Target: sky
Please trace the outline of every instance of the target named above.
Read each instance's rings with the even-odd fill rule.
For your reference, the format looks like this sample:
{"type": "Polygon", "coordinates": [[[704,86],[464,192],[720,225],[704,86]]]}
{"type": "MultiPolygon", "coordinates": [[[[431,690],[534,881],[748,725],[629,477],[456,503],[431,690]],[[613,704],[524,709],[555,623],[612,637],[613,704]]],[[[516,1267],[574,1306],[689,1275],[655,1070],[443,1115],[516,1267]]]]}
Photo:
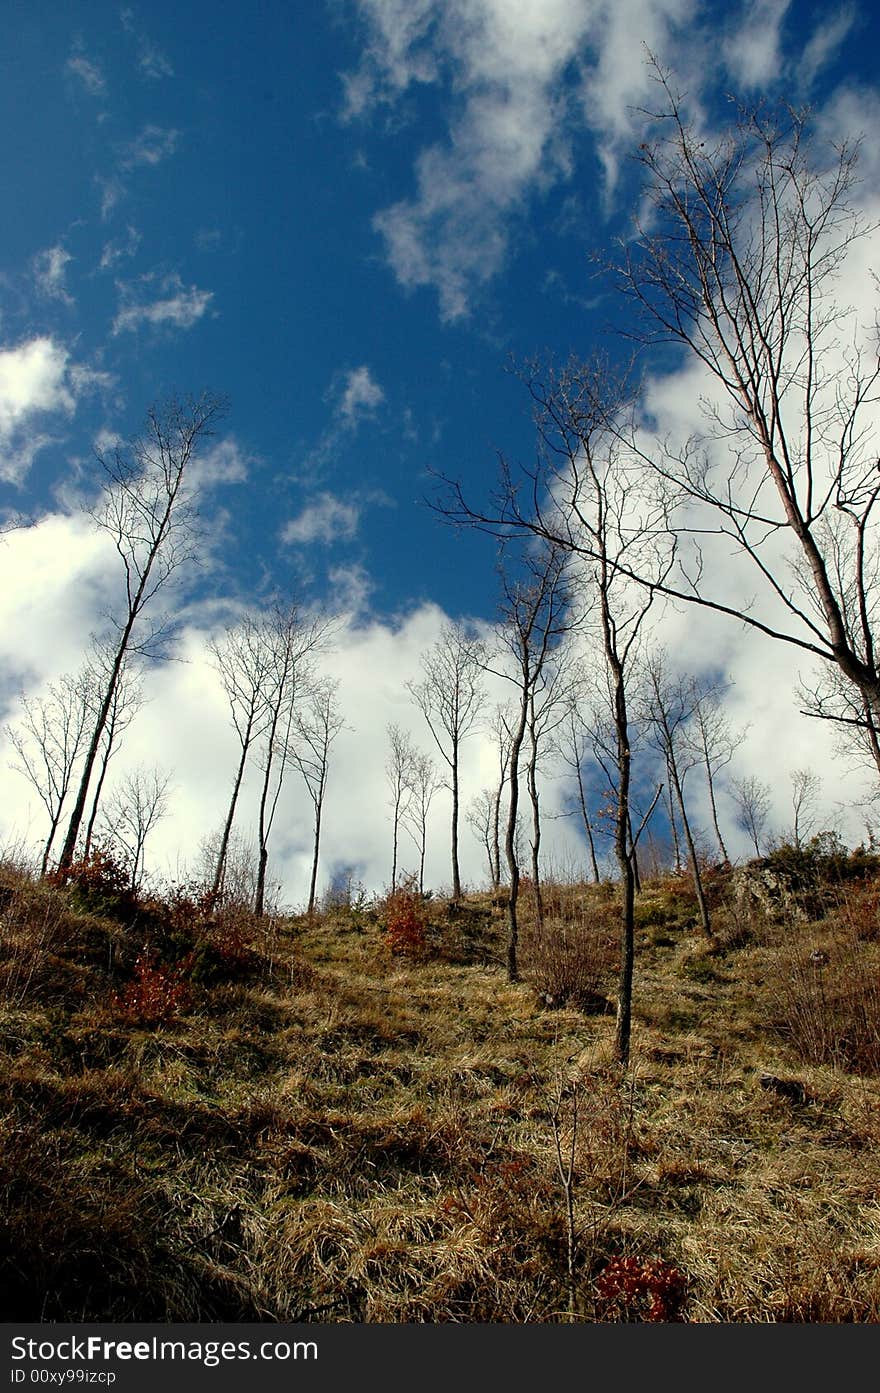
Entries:
{"type": "MultiPolygon", "coordinates": [[[[679,0],[323,0],[247,6],[7,3],[0,69],[6,207],[0,255],[0,511],[31,521],[0,540],[0,728],[17,723],[21,701],[76,667],[120,596],[119,560],[89,521],[98,480],[95,450],[137,431],[151,402],[208,388],[229,397],[229,410],[201,468],[203,535],[199,558],[172,598],[178,626],[170,659],[145,674],[148,701],[126,735],[114,772],[157,763],[170,780],[171,804],[146,853],[155,874],[183,875],[223,817],[237,746],[207,645],[237,613],[281,599],[339,614],[335,647],[322,661],[339,686],[346,727],[336,744],[327,797],[321,884],[349,873],[373,890],[388,882],[391,851],[384,767],[388,722],[402,724],[425,751],[431,738],[405,687],[446,621],[466,619],[488,630],[497,615],[498,585],[491,539],[445,526],[430,505],[437,473],[461,478],[477,502],[492,491],[500,457],[528,463],[535,448],[528,396],[515,368],[535,357],[625,353],[626,311],[600,267],[640,209],[636,153],[656,91],[646,56],[659,59],[706,123],[721,130],[736,100],[808,102],[831,133],[866,135],[861,206],[880,206],[880,161],[870,142],[880,111],[875,59],[880,21],[871,5],[762,0],[726,5],[679,0]]],[[[810,766],[822,777],[823,817],[853,844],[864,836],[863,781],[841,764],[828,731],[800,715],[795,689],[804,664],[788,649],[693,612],[662,615],[659,633],[681,668],[725,677],[730,721],[747,730],[732,770],[772,783],[774,825],[790,821],[790,770],[810,766]]],[[[285,903],[301,903],[307,886],[310,804],[292,774],[273,840],[272,876],[285,903]]],[[[6,846],[38,846],[45,820],[6,743],[0,754],[0,837],[6,846]]],[[[693,427],[695,390],[689,365],[668,354],[650,366],[652,401],[679,430],[693,427]]],[[[564,778],[547,772],[548,853],[561,867],[584,857],[564,778]]],[[[428,882],[449,886],[448,793],[438,794],[432,813],[428,882]]],[[[490,737],[469,740],[464,770],[465,802],[492,776],[490,737]]],[[[463,830],[462,873],[470,885],[484,879],[480,846],[463,830]]],[[[852,298],[867,296],[869,261],[853,270],[852,298]]],[[[240,812],[245,841],[253,820],[253,779],[240,812]]],[[[727,801],[729,840],[745,855],[727,801]]]]}

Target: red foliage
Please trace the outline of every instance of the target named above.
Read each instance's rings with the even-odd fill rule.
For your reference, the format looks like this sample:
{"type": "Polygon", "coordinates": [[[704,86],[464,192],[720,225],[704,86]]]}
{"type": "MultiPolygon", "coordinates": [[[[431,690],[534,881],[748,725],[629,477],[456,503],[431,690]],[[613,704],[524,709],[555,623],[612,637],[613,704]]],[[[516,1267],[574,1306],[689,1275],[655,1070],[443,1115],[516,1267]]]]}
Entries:
{"type": "Polygon", "coordinates": [[[118,897],[127,895],[130,890],[130,875],[126,867],[109,852],[99,846],[94,846],[88,856],[72,862],[65,870],[56,870],[47,877],[53,884],[72,885],[91,895],[103,897],[118,897]]]}
{"type": "Polygon", "coordinates": [[[179,972],[157,962],[153,955],[145,951],[136,958],[133,976],[122,992],[115,995],[114,1004],[117,1010],[130,1021],[146,1024],[157,1024],[171,1021],[189,1002],[189,989],[179,972]]]}
{"type": "Polygon", "coordinates": [[[422,897],[411,882],[407,882],[388,896],[385,905],[385,923],[386,941],[393,955],[420,956],[426,950],[425,915],[422,897]]]}
{"type": "Polygon", "coordinates": [[[661,1259],[642,1259],[633,1255],[612,1258],[597,1279],[596,1287],[600,1300],[604,1303],[606,1319],[655,1323],[675,1321],[686,1292],[686,1279],[677,1268],[661,1259]]]}

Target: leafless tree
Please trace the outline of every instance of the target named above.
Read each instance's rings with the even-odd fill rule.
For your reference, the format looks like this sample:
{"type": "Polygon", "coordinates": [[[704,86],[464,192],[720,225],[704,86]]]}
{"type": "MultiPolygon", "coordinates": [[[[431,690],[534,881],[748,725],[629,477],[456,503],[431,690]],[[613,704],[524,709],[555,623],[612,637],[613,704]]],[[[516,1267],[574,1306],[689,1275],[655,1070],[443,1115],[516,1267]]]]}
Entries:
{"type": "Polygon", "coordinates": [[[577,795],[577,803],[589,849],[592,879],[596,885],[601,880],[596,851],[593,823],[588,806],[584,776],[590,745],[588,729],[582,714],[583,686],[581,681],[572,690],[565,715],[557,737],[556,748],[565,765],[575,776],[577,795]]]}
{"type": "Polygon", "coordinates": [[[439,752],[449,771],[449,785],[452,796],[451,843],[453,899],[460,899],[462,893],[459,867],[458,844],[460,790],[460,759],[462,742],[476,728],[484,699],[482,675],[483,643],[462,624],[445,624],[435,645],[421,656],[423,676],[420,681],[407,683],[407,688],[424,717],[439,752]]]}
{"type": "Polygon", "coordinates": [[[231,719],[240,743],[240,753],[234,777],[228,809],[219,841],[212,882],[212,892],[215,896],[223,890],[228,848],[246,764],[255,742],[259,739],[269,719],[268,696],[270,656],[266,647],[260,618],[247,615],[227,629],[222,637],[209,643],[209,649],[229,703],[231,719]]]}
{"type": "Polygon", "coordinates": [[[721,701],[722,690],[716,685],[702,684],[695,680],[693,686],[693,721],[685,734],[691,746],[699,755],[705,771],[713,825],[722,861],[728,863],[730,858],[720,829],[716,795],[716,780],[720,770],[727,766],[747,735],[747,728],[734,732],[725,715],[721,701]]]}
{"type": "Polygon", "coordinates": [[[328,777],[330,748],[345,725],[337,703],[338,683],[324,680],[315,685],[303,709],[296,712],[296,726],[294,743],[291,752],[293,760],[305,783],[314,808],[314,829],[313,854],[307,912],[311,916],[315,909],[322,817],[328,777]]]}
{"type": "Polygon", "coordinates": [[[511,736],[514,715],[510,710],[499,704],[495,708],[489,723],[489,730],[493,738],[497,760],[495,784],[491,792],[490,849],[490,880],[492,891],[498,891],[502,881],[501,854],[501,815],[504,792],[509,777],[511,736]]]}
{"type": "Polygon", "coordinates": [[[157,767],[149,768],[139,765],[123,777],[114,790],[108,806],[103,812],[99,826],[103,838],[122,848],[126,855],[132,889],[138,889],[143,881],[145,845],[150,832],[167,813],[170,794],[170,775],[162,773],[157,767]]]}
{"type": "Polygon", "coordinates": [[[643,491],[644,471],[636,454],[624,445],[634,404],[626,385],[611,375],[602,365],[573,362],[563,369],[532,370],[529,386],[535,406],[540,447],[536,465],[517,478],[503,462],[500,490],[487,507],[477,508],[465,498],[459,482],[446,480],[450,490],[439,506],[449,521],[484,529],[495,535],[539,538],[572,557],[581,584],[595,596],[596,639],[604,660],[607,696],[614,735],[614,848],[621,881],[621,955],[615,1045],[616,1058],[625,1067],[629,1062],[634,956],[635,847],[660,788],[637,829],[631,830],[631,749],[628,693],[644,627],[656,595],[666,592],[676,561],[676,541],[666,526],[665,504],[643,491]]]}
{"type": "Polygon", "coordinates": [[[388,753],[385,766],[386,780],[389,793],[389,801],[392,812],[392,863],[390,887],[393,894],[397,884],[399,837],[401,825],[414,794],[415,767],[418,755],[409,735],[395,723],[389,723],[386,729],[388,744],[388,753]]]}
{"type": "Polygon", "coordinates": [[[435,764],[426,753],[416,750],[412,766],[411,796],[403,811],[403,822],[417,848],[419,859],[418,884],[420,894],[424,894],[424,878],[427,842],[427,825],[430,808],[440,783],[435,764]]]}
{"type": "MultiPolygon", "coordinates": [[[[125,660],[118,674],[101,741],[90,811],[83,846],[83,857],[89,856],[102,795],[111,759],[119,748],[121,737],[142,707],[144,698],[140,672],[130,663],[125,660]]],[[[98,674],[97,689],[103,693],[114,655],[98,644],[94,659],[98,674]]]]}
{"type": "Polygon", "coordinates": [[[132,654],[156,656],[164,625],[160,622],[149,623],[148,609],[157,595],[196,553],[195,503],[188,485],[188,471],[196,452],[223,413],[226,406],[219,397],[207,393],[182,403],[175,400],[149,410],[145,430],[124,449],[97,455],[103,471],[102,500],[94,515],[96,525],[111,537],[122,565],[126,596],[121,611],[113,620],[112,658],[105,692],[100,700],[59,862],[59,870],[67,870],[74,857],[92,775],[125,661],[132,654]]]}
{"type": "Polygon", "coordinates": [[[731,791],[737,810],[737,821],[740,828],[748,834],[754,846],[756,858],[761,856],[761,840],[768,820],[771,804],[770,787],[753,775],[732,780],[730,784],[731,791]]]}
{"type": "Polygon", "coordinates": [[[679,446],[640,446],[648,468],[669,487],[670,525],[693,540],[686,567],[666,590],[732,617],[817,659],[843,678],[813,713],[850,722],[852,710],[837,708],[836,693],[851,687],[858,695],[856,719],[875,723],[880,713],[880,681],[873,630],[878,595],[875,511],[880,485],[874,416],[880,370],[876,313],[865,326],[840,292],[841,277],[859,241],[875,230],[859,213],[855,200],[857,143],[830,144],[809,116],[786,107],[743,112],[733,133],[715,139],[688,122],[668,76],[654,66],[662,97],[657,138],[639,148],[647,179],[647,217],[627,245],[620,282],[645,313],[645,340],[679,344],[700,363],[715,398],[705,400],[706,430],[679,446]],[[758,576],[770,608],[759,610],[712,591],[696,538],[711,532],[732,543],[758,576]]]}
{"type": "Polygon", "coordinates": [[[324,643],[332,626],[327,618],[305,617],[295,604],[286,607],[276,606],[260,625],[260,636],[267,658],[266,676],[264,690],[265,718],[260,736],[260,760],[262,771],[258,809],[258,867],[254,909],[257,916],[263,915],[268,857],[268,843],[287,769],[294,760],[295,745],[294,734],[298,702],[307,698],[314,681],[311,660],[324,643]]]}
{"type": "Polygon", "coordinates": [[[792,843],[798,850],[802,849],[805,841],[815,832],[817,824],[817,806],[821,788],[821,778],[811,769],[802,768],[791,771],[793,821],[792,828],[792,843]]]}
{"type": "Polygon", "coordinates": [[[483,787],[471,800],[466,811],[466,820],[472,828],[480,844],[485,850],[489,876],[489,882],[493,890],[499,887],[495,879],[496,871],[493,843],[493,822],[495,799],[493,789],[483,787]]]}
{"type": "MultiPolygon", "coordinates": [[[[529,694],[527,719],[528,753],[526,764],[526,784],[532,815],[532,828],[530,841],[531,869],[537,929],[543,929],[544,921],[540,851],[542,832],[538,773],[541,757],[556,752],[556,734],[565,719],[573,690],[577,688],[577,678],[570,670],[568,656],[561,652],[561,642],[557,641],[553,651],[533,685],[529,694]]],[[[560,613],[560,641],[564,627],[563,617],[560,613]]],[[[570,627],[573,621],[569,611],[568,621],[570,627]]]]}
{"type": "Polygon", "coordinates": [[[94,674],[87,668],[75,676],[65,675],[47,688],[46,695],[22,698],[22,715],[18,725],[6,727],[5,733],[17,757],[10,766],[28,779],[46,810],[50,825],[41,860],[41,875],[46,874],[53,844],[65,802],[78,764],[85,748],[95,709],[94,674]]]}
{"type": "Polygon", "coordinates": [[[516,691],[516,707],[510,726],[508,773],[508,803],[505,842],[509,889],[507,905],[508,923],[507,966],[509,981],[517,981],[519,976],[518,958],[520,865],[517,849],[517,833],[519,822],[520,762],[529,727],[529,716],[535,691],[542,683],[555,651],[570,625],[565,555],[552,548],[545,548],[542,555],[525,552],[521,574],[515,581],[502,569],[503,594],[500,623],[497,627],[499,652],[496,658],[486,657],[486,669],[511,681],[516,691]]]}
{"type": "Polygon", "coordinates": [[[693,831],[684,793],[685,780],[697,757],[688,747],[685,737],[686,729],[694,714],[693,684],[686,678],[674,676],[669,670],[668,658],[662,651],[656,649],[647,656],[644,666],[648,698],[642,708],[642,718],[652,731],[655,743],[663,759],[679,820],[687,849],[702,931],[711,939],[711,923],[693,831]]]}

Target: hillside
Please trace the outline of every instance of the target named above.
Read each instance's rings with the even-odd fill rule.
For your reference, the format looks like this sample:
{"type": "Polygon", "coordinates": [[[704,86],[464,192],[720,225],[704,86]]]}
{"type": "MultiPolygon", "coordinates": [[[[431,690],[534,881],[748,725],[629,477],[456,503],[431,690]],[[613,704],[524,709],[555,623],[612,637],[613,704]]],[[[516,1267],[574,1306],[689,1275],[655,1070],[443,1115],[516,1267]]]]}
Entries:
{"type": "Polygon", "coordinates": [[[0,876],[0,1300],[7,1320],[490,1321],[876,1322],[880,1313],[880,884],[871,857],[800,877],[778,915],[737,903],[730,872],[712,877],[716,942],[697,939],[687,882],[676,876],[646,887],[639,899],[632,1068],[622,1078],[611,1059],[616,942],[614,887],[549,886],[544,934],[525,924],[522,983],[505,981],[503,911],[483,894],[457,905],[405,895],[390,903],[340,902],[315,915],[255,919],[240,907],[215,908],[192,892],[149,901],[128,895],[108,862],[81,869],[68,886],[52,886],[7,863],[0,876]]]}

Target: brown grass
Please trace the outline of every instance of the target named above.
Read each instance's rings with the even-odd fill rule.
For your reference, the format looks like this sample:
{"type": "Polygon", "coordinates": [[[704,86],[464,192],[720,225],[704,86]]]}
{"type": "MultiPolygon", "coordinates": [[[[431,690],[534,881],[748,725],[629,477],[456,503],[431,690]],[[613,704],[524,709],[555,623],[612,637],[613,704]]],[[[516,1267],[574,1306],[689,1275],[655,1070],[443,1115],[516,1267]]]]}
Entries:
{"type": "Polygon", "coordinates": [[[394,952],[380,906],[343,903],[315,916],[257,921],[239,909],[166,920],[158,906],[109,919],[76,902],[76,895],[7,869],[0,876],[0,1291],[6,1320],[559,1321],[621,1320],[875,1322],[880,1314],[880,1081],[877,1076],[877,938],[865,932],[867,886],[849,914],[844,898],[821,924],[758,926],[740,934],[718,897],[723,933],[714,952],[695,934],[681,884],[651,885],[641,899],[632,1068],[622,1077],[610,1058],[614,1019],[595,1007],[613,998],[616,967],[615,902],[610,887],[552,887],[543,935],[524,916],[522,984],[504,980],[504,924],[485,895],[459,905],[424,901],[424,941],[417,956],[394,952]],[[137,955],[146,950],[188,989],[165,1016],[130,1010],[137,955]],[[564,1188],[559,1156],[571,1157],[570,1196],[564,1188]]]}

